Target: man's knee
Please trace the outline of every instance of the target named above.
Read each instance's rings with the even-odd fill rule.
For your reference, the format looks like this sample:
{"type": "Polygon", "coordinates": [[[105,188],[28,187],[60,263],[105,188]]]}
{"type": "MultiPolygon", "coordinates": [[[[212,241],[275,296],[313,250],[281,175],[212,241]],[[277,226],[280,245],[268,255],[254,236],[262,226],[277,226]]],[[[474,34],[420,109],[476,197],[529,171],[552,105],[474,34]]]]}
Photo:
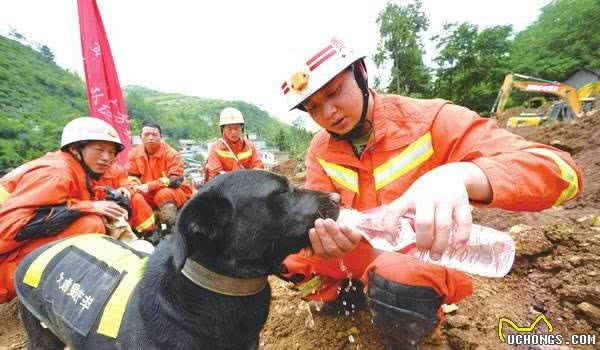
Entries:
{"type": "Polygon", "coordinates": [[[162,206],[165,203],[170,202],[175,203],[175,189],[167,188],[163,188],[159,190],[154,194],[153,199],[154,204],[158,207],[162,206]]]}
{"type": "Polygon", "coordinates": [[[106,234],[106,229],[103,220],[101,216],[92,214],[88,214],[81,217],[77,219],[72,223],[63,231],[57,235],[58,238],[62,238],[78,234],[94,233],[98,234],[106,234]]]}

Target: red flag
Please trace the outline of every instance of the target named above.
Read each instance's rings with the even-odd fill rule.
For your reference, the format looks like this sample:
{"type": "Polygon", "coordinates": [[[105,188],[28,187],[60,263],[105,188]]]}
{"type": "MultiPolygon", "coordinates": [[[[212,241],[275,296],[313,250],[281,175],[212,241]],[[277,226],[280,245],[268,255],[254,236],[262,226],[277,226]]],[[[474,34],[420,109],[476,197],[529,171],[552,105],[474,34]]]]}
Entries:
{"type": "Polygon", "coordinates": [[[126,108],[110,48],[96,0],[78,0],[78,5],[82,51],[83,56],[88,99],[90,107],[91,116],[105,120],[116,129],[125,148],[120,154],[118,159],[119,163],[124,164],[127,158],[127,153],[131,146],[131,132],[126,108]]]}

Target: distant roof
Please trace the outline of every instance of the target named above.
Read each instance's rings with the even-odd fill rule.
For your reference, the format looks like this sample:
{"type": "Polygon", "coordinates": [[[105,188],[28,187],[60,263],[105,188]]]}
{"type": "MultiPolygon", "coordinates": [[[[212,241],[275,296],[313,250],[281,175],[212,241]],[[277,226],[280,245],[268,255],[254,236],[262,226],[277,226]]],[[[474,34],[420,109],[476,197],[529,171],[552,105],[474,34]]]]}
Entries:
{"type": "Polygon", "coordinates": [[[595,75],[599,78],[600,78],[600,68],[579,68],[572,71],[567,75],[567,79],[564,80],[566,80],[571,77],[575,74],[580,71],[586,71],[595,75]]]}

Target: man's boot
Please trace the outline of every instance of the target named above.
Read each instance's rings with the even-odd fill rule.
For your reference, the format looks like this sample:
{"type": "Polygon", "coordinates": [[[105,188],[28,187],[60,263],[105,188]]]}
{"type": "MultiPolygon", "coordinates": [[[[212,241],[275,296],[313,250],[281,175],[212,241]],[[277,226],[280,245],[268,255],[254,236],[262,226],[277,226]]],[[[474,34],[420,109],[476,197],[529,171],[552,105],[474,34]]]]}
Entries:
{"type": "Polygon", "coordinates": [[[421,286],[411,286],[387,280],[373,272],[369,272],[369,285],[367,303],[375,324],[383,333],[388,349],[393,350],[418,349],[419,345],[431,335],[440,321],[437,312],[443,302],[443,297],[437,294],[433,288],[421,286]]]}
{"type": "Polygon", "coordinates": [[[327,316],[333,316],[344,315],[349,316],[361,310],[365,309],[366,305],[366,297],[363,291],[364,285],[359,279],[346,279],[341,281],[339,288],[339,293],[336,299],[332,301],[326,302],[311,301],[310,306],[312,310],[327,316]]]}
{"type": "Polygon", "coordinates": [[[177,213],[177,208],[175,204],[171,202],[167,202],[160,206],[159,211],[159,216],[161,223],[167,224],[170,227],[174,226],[176,221],[177,213]]]}

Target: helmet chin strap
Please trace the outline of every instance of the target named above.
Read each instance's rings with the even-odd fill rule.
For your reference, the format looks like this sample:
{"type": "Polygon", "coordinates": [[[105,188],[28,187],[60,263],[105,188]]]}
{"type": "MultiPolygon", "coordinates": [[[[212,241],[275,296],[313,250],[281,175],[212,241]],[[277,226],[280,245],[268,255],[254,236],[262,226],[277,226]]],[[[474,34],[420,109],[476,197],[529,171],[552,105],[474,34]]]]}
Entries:
{"type": "MultiPolygon", "coordinates": [[[[360,89],[363,97],[362,104],[362,109],[361,116],[357,124],[347,133],[343,134],[339,134],[329,131],[328,132],[335,140],[352,140],[361,136],[362,130],[365,124],[368,108],[369,95],[368,82],[366,75],[366,67],[363,60],[360,60],[352,64],[352,68],[356,82],[360,89]]],[[[372,123],[369,123],[369,124],[372,129],[372,123]]]]}
{"type": "Polygon", "coordinates": [[[80,163],[84,170],[92,179],[97,180],[103,175],[101,173],[97,173],[93,171],[92,170],[85,162],[83,159],[83,156],[82,151],[80,146],[75,146],[75,147],[77,154],[74,154],[70,152],[76,160],[80,163]]]}

